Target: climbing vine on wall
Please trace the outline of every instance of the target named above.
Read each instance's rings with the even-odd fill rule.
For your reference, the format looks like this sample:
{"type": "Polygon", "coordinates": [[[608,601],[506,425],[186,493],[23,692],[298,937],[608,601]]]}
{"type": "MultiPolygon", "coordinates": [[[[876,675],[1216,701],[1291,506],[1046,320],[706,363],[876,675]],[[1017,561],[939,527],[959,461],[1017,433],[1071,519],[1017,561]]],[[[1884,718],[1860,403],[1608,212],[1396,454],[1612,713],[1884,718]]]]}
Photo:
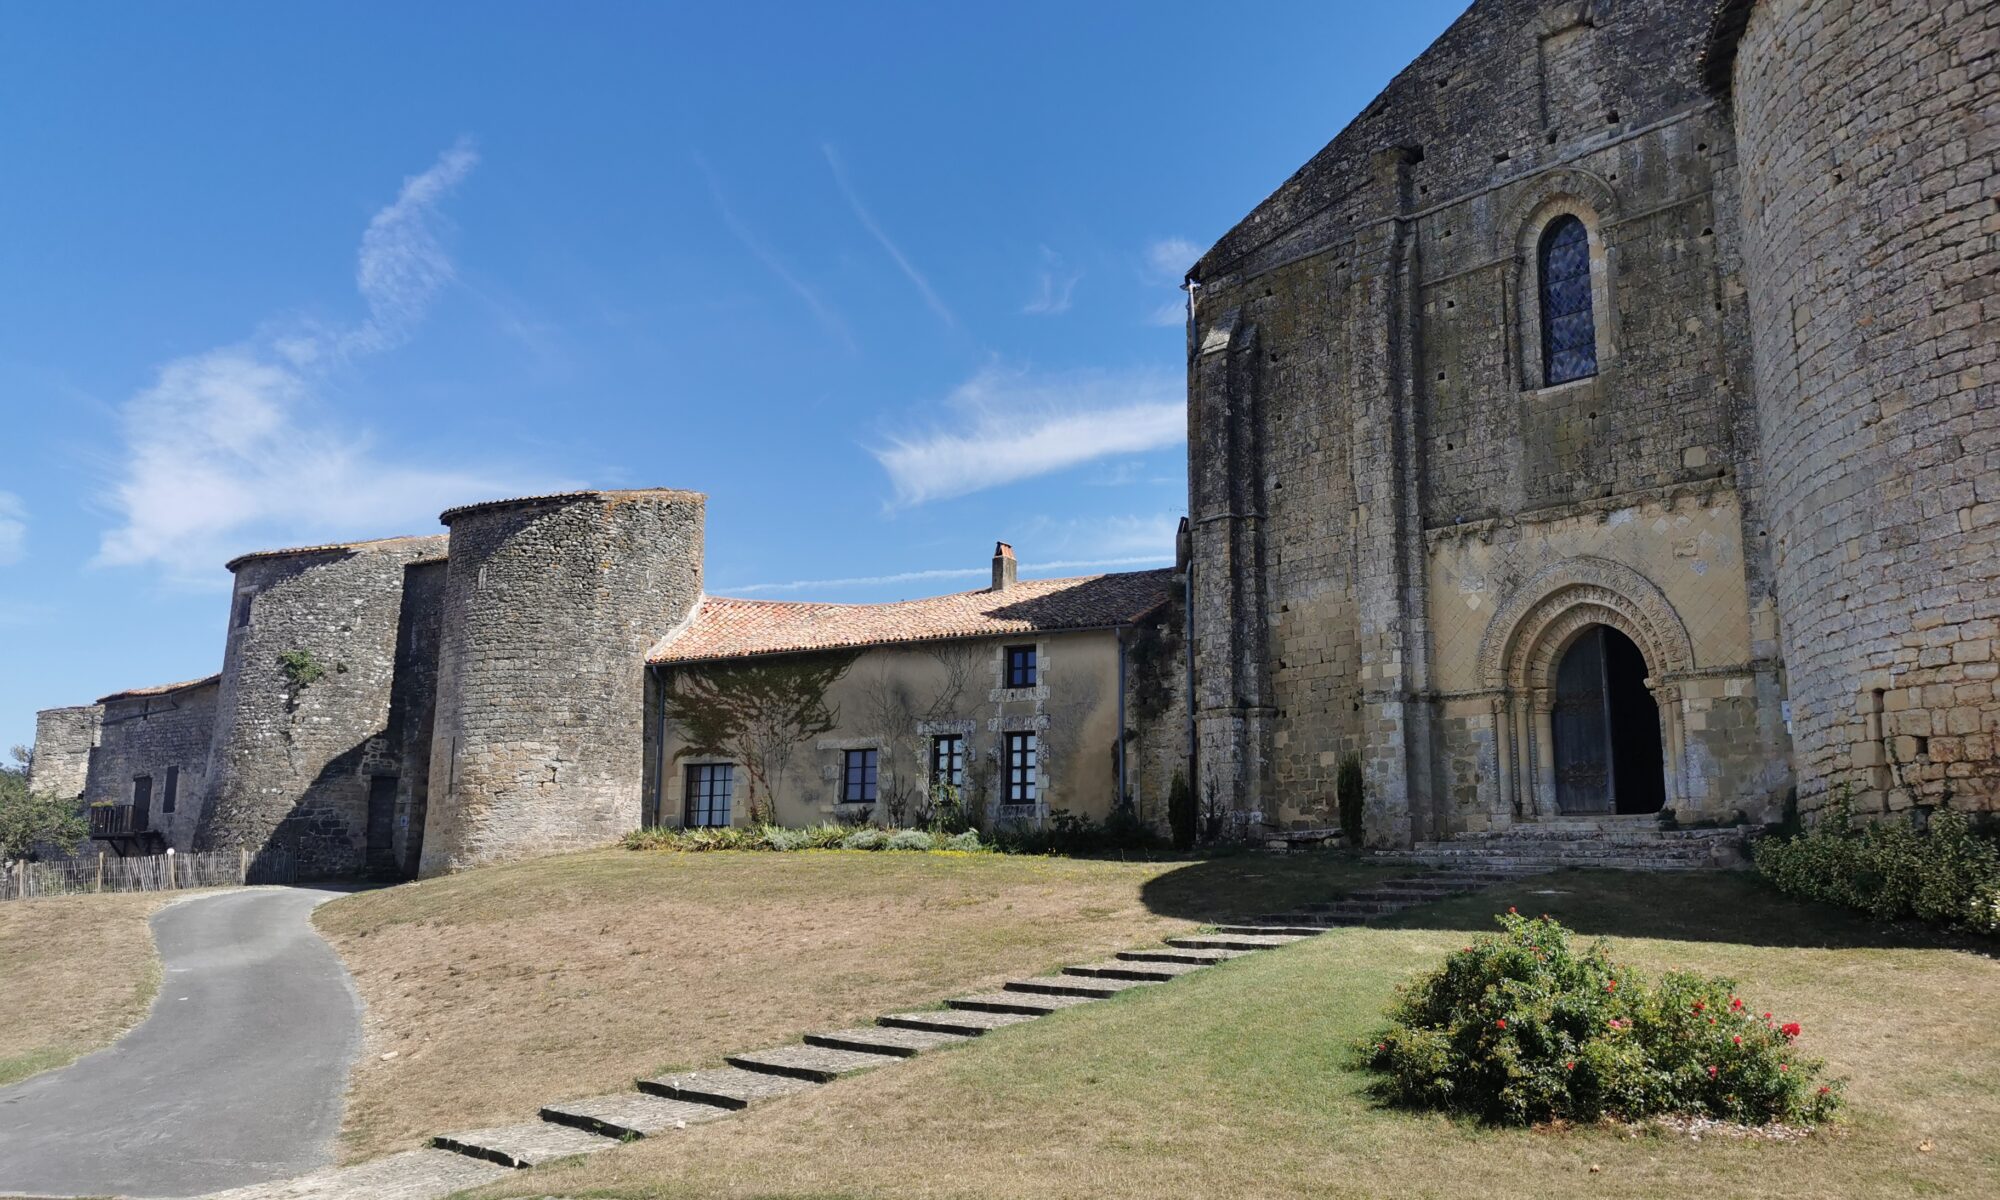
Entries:
{"type": "Polygon", "coordinates": [[[828,689],[846,674],[858,655],[854,651],[695,666],[676,671],[663,699],[667,716],[687,742],[674,757],[712,756],[729,758],[743,765],[747,778],[746,812],[753,825],[771,821],[775,796],[796,753],[814,738],[832,731],[838,723],[838,709],[826,700],[828,689]]]}

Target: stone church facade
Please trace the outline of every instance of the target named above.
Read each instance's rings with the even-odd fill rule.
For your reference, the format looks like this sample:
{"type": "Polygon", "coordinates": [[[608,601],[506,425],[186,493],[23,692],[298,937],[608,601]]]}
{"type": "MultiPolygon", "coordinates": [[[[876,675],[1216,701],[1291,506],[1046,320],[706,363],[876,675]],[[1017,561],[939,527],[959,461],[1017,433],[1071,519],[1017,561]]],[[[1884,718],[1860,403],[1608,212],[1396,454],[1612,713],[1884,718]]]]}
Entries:
{"type": "Polygon", "coordinates": [[[1938,805],[1999,809],[2000,345],[1994,308],[2000,5],[1922,0],[1480,0],[1331,142],[1193,267],[1188,379],[1197,770],[1203,789],[1279,827],[1328,823],[1339,761],[1353,754],[1364,764],[1370,840],[1387,845],[1665,809],[1682,822],[1777,819],[1793,794],[1807,813],[1844,794],[1866,812],[1938,805]]]}

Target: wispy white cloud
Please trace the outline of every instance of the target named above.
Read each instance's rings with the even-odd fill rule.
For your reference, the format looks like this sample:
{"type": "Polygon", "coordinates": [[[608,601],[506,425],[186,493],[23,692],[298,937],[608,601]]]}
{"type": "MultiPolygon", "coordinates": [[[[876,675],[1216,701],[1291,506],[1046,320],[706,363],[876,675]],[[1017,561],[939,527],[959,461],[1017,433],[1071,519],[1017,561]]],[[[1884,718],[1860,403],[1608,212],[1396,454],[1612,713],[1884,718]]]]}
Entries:
{"type": "Polygon", "coordinates": [[[1023,313],[1034,315],[1058,315],[1069,310],[1074,289],[1082,277],[1082,272],[1069,269],[1062,256],[1047,246],[1041,246],[1040,251],[1041,265],[1037,275],[1037,291],[1022,308],[1023,313]]]}
{"type": "Polygon", "coordinates": [[[17,495],[9,492],[0,492],[0,566],[9,565],[20,561],[25,554],[27,528],[25,508],[17,495]]]}
{"type": "Polygon", "coordinates": [[[697,155],[695,161],[705,178],[714,204],[725,226],[744,248],[801,300],[826,329],[835,336],[852,352],[859,349],[846,323],[835,309],[824,300],[815,289],[802,280],[770,246],[740,218],[723,191],[717,176],[704,159],[697,155]]]}
{"type": "Polygon", "coordinates": [[[1175,236],[1154,241],[1146,248],[1145,259],[1149,276],[1157,281],[1167,281],[1178,284],[1201,255],[1200,248],[1187,238],[1175,236]]]}
{"type": "Polygon", "coordinates": [[[104,500],[119,522],[103,534],[95,562],[102,566],[156,566],[174,581],[219,583],[219,565],[234,553],[262,546],[408,532],[431,525],[440,509],[472,499],[553,486],[544,476],[486,468],[440,468],[395,462],[379,454],[369,433],[344,426],[323,411],[320,394],[332,369],[358,355],[383,351],[408,339],[453,276],[452,262],[436,236],[437,206],[478,160],[463,142],[444,153],[430,169],[406,180],[395,201],[376,214],[362,238],[355,281],[369,313],[356,327],[278,331],[169,362],[120,412],[123,442],[114,482],[104,500]]]}
{"type": "Polygon", "coordinates": [[[1179,327],[1184,326],[1188,318],[1187,302],[1184,299],[1164,302],[1149,315],[1147,324],[1158,327],[1179,327]]]}
{"type": "Polygon", "coordinates": [[[915,287],[931,310],[949,327],[956,327],[956,318],[933,289],[925,277],[909,260],[897,245],[879,225],[851,185],[841,158],[832,143],[822,143],[822,149],[840,191],[858,220],[883,248],[901,271],[915,287]]]}
{"type": "Polygon", "coordinates": [[[954,390],[943,403],[950,419],[944,425],[889,437],[887,444],[872,450],[894,485],[896,506],[911,506],[962,495],[1064,469],[1107,456],[1154,450],[1183,442],[1187,428],[1180,376],[1154,367],[1123,371],[1078,371],[1045,375],[991,366],[954,390]]]}

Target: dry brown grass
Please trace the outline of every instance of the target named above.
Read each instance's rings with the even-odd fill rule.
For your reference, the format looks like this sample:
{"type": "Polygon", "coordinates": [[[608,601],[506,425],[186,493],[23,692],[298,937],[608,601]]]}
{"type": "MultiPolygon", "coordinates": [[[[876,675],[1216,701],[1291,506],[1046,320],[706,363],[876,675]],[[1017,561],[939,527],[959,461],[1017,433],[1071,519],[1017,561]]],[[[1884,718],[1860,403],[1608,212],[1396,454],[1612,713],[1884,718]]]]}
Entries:
{"type": "Polygon", "coordinates": [[[1831,910],[1784,900],[1741,878],[1563,876],[1408,916],[1400,929],[1353,929],[985,1037],[980,1042],[782,1100],[743,1116],[500,1182],[482,1196],[587,1195],[666,1197],[1105,1197],[1424,1197],[1538,1200],[1549,1198],[2000,1196],[2000,964],[1981,954],[1882,934],[1831,910]],[[1794,1143],[1629,1135],[1624,1130],[1512,1131],[1380,1109],[1367,1100],[1349,1048],[1376,1025],[1396,983],[1436,962],[1510,901],[1584,925],[1645,931],[1614,939],[1616,953],[1651,970],[1684,965],[1737,976],[1746,996],[1805,1022],[1805,1046],[1851,1079],[1849,1108],[1836,1130],[1794,1143]]]}
{"type": "Polygon", "coordinates": [[[146,918],[167,900],[157,893],[60,897],[0,903],[0,1087],[68,1062],[113,1040],[143,1017],[159,984],[159,966],[146,918]]]}
{"type": "Polygon", "coordinates": [[[342,1154],[352,1160],[411,1147],[433,1133],[532,1118],[543,1103],[620,1088],[650,1069],[717,1064],[724,1053],[796,1040],[802,1033],[850,1024],[1155,939],[1206,918],[1248,914],[1337,893],[1345,882],[1378,876],[1383,869],[1336,858],[1251,856],[1192,863],[1135,863],[980,855],[814,852],[681,854],[611,850],[498,867],[340,899],[316,910],[315,921],[345,958],[367,1003],[367,1046],[350,1088],[342,1154]]]}

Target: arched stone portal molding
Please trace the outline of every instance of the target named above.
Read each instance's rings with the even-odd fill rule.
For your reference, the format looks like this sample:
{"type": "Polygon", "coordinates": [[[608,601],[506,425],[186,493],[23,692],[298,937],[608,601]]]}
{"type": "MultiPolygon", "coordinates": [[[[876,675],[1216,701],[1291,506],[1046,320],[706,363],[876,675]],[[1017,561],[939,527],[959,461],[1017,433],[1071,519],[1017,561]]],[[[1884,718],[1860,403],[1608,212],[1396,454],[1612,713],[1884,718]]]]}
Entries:
{"type": "Polygon", "coordinates": [[[1586,629],[1601,624],[1620,631],[1638,646],[1648,668],[1648,684],[1660,711],[1667,803],[1674,808],[1686,800],[1685,727],[1679,688],[1670,682],[1695,668],[1692,640],[1664,592],[1637,570],[1602,558],[1579,557],[1556,562],[1536,573],[1497,608],[1478,649],[1481,682],[1500,697],[1508,760],[1498,775],[1504,803],[1522,820],[1559,816],[1554,785],[1553,711],[1555,670],[1563,654],[1586,629]]]}
{"type": "Polygon", "coordinates": [[[1539,570],[1497,607],[1482,639],[1478,654],[1479,676],[1486,689],[1517,692],[1546,684],[1547,674],[1569,642],[1589,624],[1600,623],[1619,629],[1639,647],[1655,680],[1691,671],[1695,665],[1691,637],[1662,589],[1636,570],[1609,560],[1589,556],[1563,559],[1539,570]]]}

